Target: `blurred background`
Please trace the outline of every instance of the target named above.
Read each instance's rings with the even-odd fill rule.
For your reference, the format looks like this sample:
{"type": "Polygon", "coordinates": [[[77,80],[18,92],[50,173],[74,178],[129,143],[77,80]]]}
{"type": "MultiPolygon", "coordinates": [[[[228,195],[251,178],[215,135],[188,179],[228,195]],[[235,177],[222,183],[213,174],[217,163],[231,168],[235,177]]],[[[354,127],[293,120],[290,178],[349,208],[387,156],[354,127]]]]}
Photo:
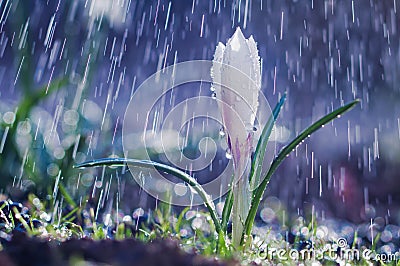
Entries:
{"type": "MultiPolygon", "coordinates": [[[[225,42],[239,26],[246,37],[254,35],[262,60],[262,89],[273,108],[282,93],[287,92],[288,98],[277,124],[280,129],[277,150],[311,123],[330,111],[356,98],[361,99],[361,104],[341,118],[326,126],[298,147],[281,166],[273,177],[266,192],[259,220],[268,224],[277,219],[287,225],[293,217],[302,216],[341,220],[356,224],[363,223],[400,224],[400,178],[398,168],[400,160],[400,78],[399,7],[395,0],[382,1],[296,0],[277,1],[269,0],[151,1],[137,0],[5,0],[0,2],[0,120],[0,184],[2,193],[16,200],[23,200],[31,192],[42,198],[55,198],[59,204],[68,204],[64,200],[66,194],[59,191],[59,183],[78,204],[87,200],[103,212],[121,209],[120,213],[130,213],[136,208],[150,209],[156,201],[140,189],[126,169],[110,168],[79,170],[72,167],[76,163],[103,157],[123,156],[121,136],[124,113],[131,96],[143,81],[158,70],[178,62],[201,59],[212,60],[217,42],[225,42]]],[[[228,161],[224,149],[220,147],[212,170],[218,172],[228,161]]],[[[188,141],[186,152],[195,157],[198,152],[196,141],[188,141]]],[[[166,161],[155,147],[152,152],[155,160],[166,161]]],[[[209,168],[199,174],[199,181],[207,179],[209,168]]],[[[193,94],[197,94],[198,87],[194,87],[193,94]]],[[[214,129],[218,137],[218,125],[214,129]]]]}

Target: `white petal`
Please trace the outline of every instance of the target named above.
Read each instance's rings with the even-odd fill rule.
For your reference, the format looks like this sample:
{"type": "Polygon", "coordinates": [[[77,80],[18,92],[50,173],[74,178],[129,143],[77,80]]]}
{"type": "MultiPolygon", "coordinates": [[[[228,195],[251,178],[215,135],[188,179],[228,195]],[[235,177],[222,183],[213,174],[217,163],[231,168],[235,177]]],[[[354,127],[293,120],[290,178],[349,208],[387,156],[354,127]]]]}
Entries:
{"type": "Polygon", "coordinates": [[[244,46],[242,45],[247,45],[244,43],[246,40],[244,36],[239,27],[238,27],[235,32],[231,39],[228,41],[228,45],[230,45],[232,50],[236,51],[240,51],[240,49],[244,46]]]}
{"type": "Polygon", "coordinates": [[[220,85],[217,85],[221,83],[221,65],[223,58],[225,47],[221,42],[219,42],[215,50],[213,62],[211,70],[211,76],[214,83],[213,85],[212,83],[212,90],[215,90],[217,94],[220,94],[220,85]]]}
{"type": "Polygon", "coordinates": [[[255,82],[258,87],[261,88],[261,73],[260,58],[258,52],[257,45],[252,36],[251,35],[247,41],[247,42],[250,52],[251,58],[253,63],[253,67],[252,70],[254,70],[254,73],[251,73],[251,77],[255,82]]]}
{"type": "MultiPolygon", "coordinates": [[[[228,41],[224,52],[223,63],[232,67],[222,65],[221,70],[221,81],[226,87],[221,88],[222,93],[216,97],[233,108],[237,112],[240,117],[240,121],[235,122],[228,117],[230,112],[223,110],[223,116],[228,132],[235,132],[239,128],[243,128],[243,123],[249,131],[253,128],[256,113],[258,106],[258,96],[260,88],[261,79],[258,55],[256,45],[253,39],[247,41],[238,27],[236,31],[228,41]],[[235,123],[240,122],[240,125],[235,123]]],[[[246,142],[247,134],[238,134],[239,142],[243,143],[246,142]]]]}

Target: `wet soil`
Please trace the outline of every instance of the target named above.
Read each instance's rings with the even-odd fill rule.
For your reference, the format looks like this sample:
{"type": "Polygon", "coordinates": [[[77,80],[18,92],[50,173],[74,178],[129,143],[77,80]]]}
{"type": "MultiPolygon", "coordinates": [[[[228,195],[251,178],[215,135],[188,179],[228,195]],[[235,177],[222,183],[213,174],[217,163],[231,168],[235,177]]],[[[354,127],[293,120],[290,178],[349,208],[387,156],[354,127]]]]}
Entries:
{"type": "Polygon", "coordinates": [[[64,242],[60,242],[55,240],[49,240],[33,237],[28,237],[25,233],[14,231],[10,240],[1,239],[3,249],[0,253],[0,265],[10,266],[13,265],[55,265],[59,266],[66,265],[156,265],[160,266],[165,265],[177,266],[182,265],[224,265],[231,266],[240,264],[232,260],[224,261],[213,258],[206,257],[193,253],[185,252],[179,248],[178,242],[170,239],[158,240],[151,243],[144,243],[134,239],[127,239],[119,241],[115,240],[107,240],[95,241],[91,239],[71,239],[64,242]]]}

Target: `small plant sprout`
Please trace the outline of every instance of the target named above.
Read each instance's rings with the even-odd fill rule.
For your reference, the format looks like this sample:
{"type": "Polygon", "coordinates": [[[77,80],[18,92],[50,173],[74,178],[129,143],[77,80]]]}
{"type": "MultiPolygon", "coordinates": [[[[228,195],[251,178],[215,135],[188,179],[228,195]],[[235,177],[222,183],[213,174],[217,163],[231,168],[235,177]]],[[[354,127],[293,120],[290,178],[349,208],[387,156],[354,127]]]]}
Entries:
{"type": "Polygon", "coordinates": [[[228,148],[233,161],[234,169],[234,175],[231,179],[221,217],[218,215],[211,197],[194,177],[184,171],[162,163],[131,158],[105,158],[79,164],[75,167],[91,167],[109,165],[128,165],[140,168],[150,168],[171,174],[183,181],[195,191],[201,198],[210,214],[218,240],[218,245],[215,252],[223,253],[228,248],[243,250],[247,245],[246,241],[250,238],[258,208],[271,177],[284,159],[300,144],[309,136],[320,128],[354,107],[360,100],[355,100],[334,110],[317,121],[307,128],[278,152],[270,164],[266,173],[262,172],[267,145],[276,120],[287,96],[284,94],[276,105],[257,138],[253,133],[254,127],[259,106],[259,94],[261,94],[261,74],[260,61],[256,44],[253,38],[246,39],[238,27],[235,33],[226,44],[219,43],[215,52],[211,70],[213,97],[218,101],[218,109],[221,114],[223,127],[226,132],[228,148]],[[227,227],[230,217],[232,221],[232,235],[227,234],[227,227]],[[231,243],[230,247],[225,243],[231,243]]]}

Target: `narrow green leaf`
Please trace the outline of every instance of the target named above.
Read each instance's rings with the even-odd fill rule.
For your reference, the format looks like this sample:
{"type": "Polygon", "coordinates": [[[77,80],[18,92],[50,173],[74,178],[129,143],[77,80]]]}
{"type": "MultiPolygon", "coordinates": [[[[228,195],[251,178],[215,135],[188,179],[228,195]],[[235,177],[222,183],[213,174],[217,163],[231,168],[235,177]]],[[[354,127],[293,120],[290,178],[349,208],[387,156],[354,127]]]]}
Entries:
{"type": "Polygon", "coordinates": [[[231,212],[233,204],[233,196],[232,189],[229,189],[225,201],[222,214],[222,219],[221,224],[223,232],[225,232],[227,231],[227,227],[231,212]]]}
{"type": "Polygon", "coordinates": [[[252,199],[249,213],[246,219],[244,231],[242,237],[242,242],[245,235],[250,235],[258,208],[262,198],[265,190],[269,182],[272,175],[281,163],[287,156],[291,152],[303,141],[309,136],[320,128],[324,125],[330,122],[342,114],[352,109],[355,105],[359,103],[359,100],[354,100],[348,104],[335,110],[317,121],[310,126],[297,136],[294,140],[284,147],[278,155],[273,161],[265,177],[262,181],[259,187],[256,189],[252,199]]]}
{"type": "Polygon", "coordinates": [[[225,257],[229,254],[229,251],[227,246],[225,242],[224,234],[222,232],[224,231],[221,231],[218,235],[217,243],[217,247],[216,248],[217,252],[220,256],[225,257]]]}
{"type": "Polygon", "coordinates": [[[276,120],[286,99],[286,92],[280,99],[274,109],[265,126],[264,127],[257,144],[252,163],[251,164],[250,177],[250,181],[249,179],[251,191],[255,190],[257,185],[259,184],[263,161],[265,156],[266,148],[272,131],[276,120]]]}
{"type": "Polygon", "coordinates": [[[69,194],[67,189],[65,187],[60,181],[58,184],[58,187],[61,194],[64,198],[66,202],[72,206],[74,208],[78,207],[77,206],[77,205],[70,194],[69,194]]]}
{"type": "Polygon", "coordinates": [[[75,168],[92,167],[108,165],[120,166],[127,165],[131,165],[135,167],[148,168],[152,169],[154,168],[169,174],[171,174],[178,178],[187,183],[197,192],[204,202],[204,203],[207,208],[214,223],[217,233],[221,233],[221,225],[219,220],[217,214],[214,204],[211,198],[199,183],[192,177],[186,173],[180,170],[173,167],[156,162],[151,161],[147,160],[141,160],[121,158],[104,158],[102,159],[98,159],[90,162],[86,162],[76,165],[75,168]]]}
{"type": "Polygon", "coordinates": [[[180,231],[182,227],[182,222],[184,218],[184,217],[186,214],[190,209],[189,207],[186,207],[179,215],[177,219],[177,221],[174,226],[175,233],[179,235],[180,233],[180,231]]]}
{"type": "Polygon", "coordinates": [[[75,207],[75,208],[64,216],[62,217],[61,222],[65,222],[69,220],[69,219],[73,219],[76,218],[72,216],[80,210],[80,207],[75,207]]]}

